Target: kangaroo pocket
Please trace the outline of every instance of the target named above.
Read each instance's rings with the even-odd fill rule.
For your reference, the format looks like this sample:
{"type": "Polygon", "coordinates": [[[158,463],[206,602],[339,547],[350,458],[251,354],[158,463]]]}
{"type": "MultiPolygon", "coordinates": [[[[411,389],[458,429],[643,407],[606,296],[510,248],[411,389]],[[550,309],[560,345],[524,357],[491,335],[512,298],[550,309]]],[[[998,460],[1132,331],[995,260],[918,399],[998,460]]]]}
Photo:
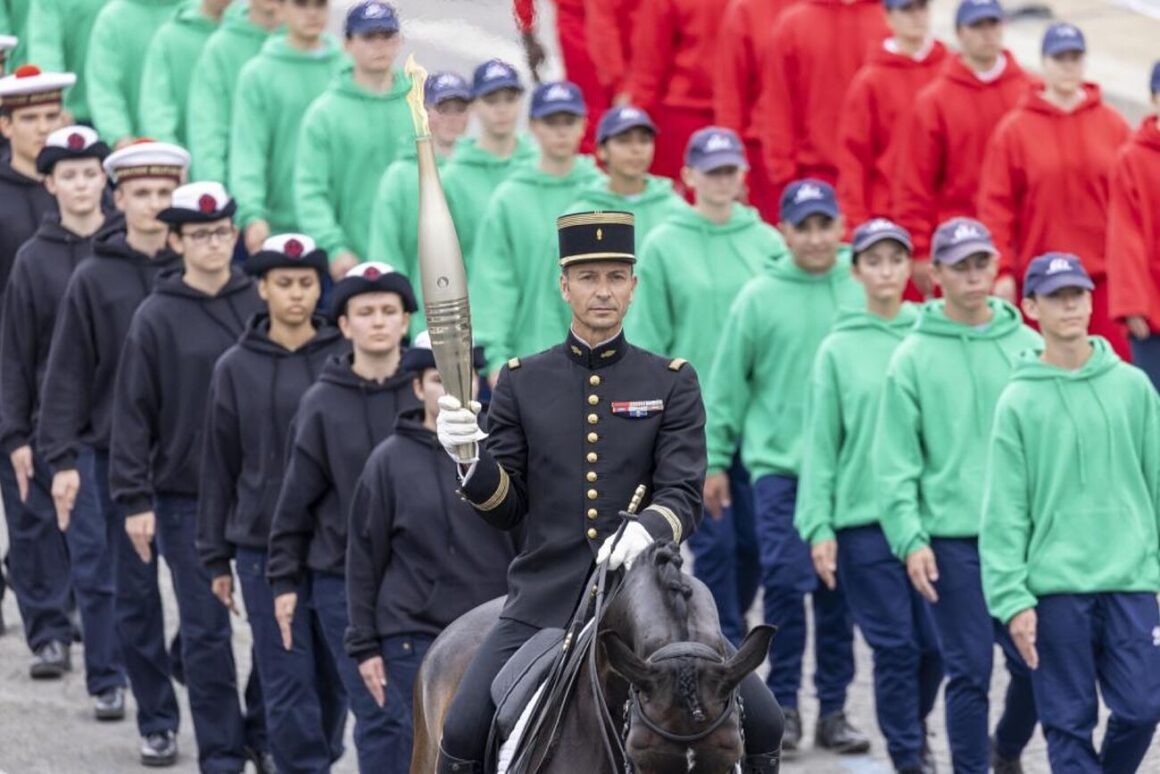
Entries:
{"type": "Polygon", "coordinates": [[[1125,531],[1125,520],[1136,520],[1130,508],[1111,506],[1058,509],[1033,536],[1029,549],[1028,573],[1036,593],[1068,592],[1109,590],[1108,584],[1117,585],[1132,581],[1136,572],[1143,567],[1152,547],[1139,540],[1115,541],[1115,566],[1092,560],[1108,554],[1110,538],[1118,534],[1137,531],[1135,524],[1125,531]]]}

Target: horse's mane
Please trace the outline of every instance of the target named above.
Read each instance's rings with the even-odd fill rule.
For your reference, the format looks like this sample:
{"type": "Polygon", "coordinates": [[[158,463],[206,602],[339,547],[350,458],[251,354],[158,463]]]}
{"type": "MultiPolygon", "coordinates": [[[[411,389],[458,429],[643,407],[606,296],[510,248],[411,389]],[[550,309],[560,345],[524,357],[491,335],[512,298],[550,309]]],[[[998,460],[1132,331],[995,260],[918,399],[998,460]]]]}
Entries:
{"type": "MultiPolygon", "coordinates": [[[[672,541],[655,542],[647,551],[644,557],[646,565],[653,568],[657,585],[676,625],[680,639],[689,639],[689,600],[692,596],[693,590],[682,570],[683,560],[678,546],[672,541]]],[[[680,665],[677,670],[675,687],[677,694],[691,716],[699,722],[705,717],[698,695],[698,678],[696,664],[690,660],[680,665]]]]}

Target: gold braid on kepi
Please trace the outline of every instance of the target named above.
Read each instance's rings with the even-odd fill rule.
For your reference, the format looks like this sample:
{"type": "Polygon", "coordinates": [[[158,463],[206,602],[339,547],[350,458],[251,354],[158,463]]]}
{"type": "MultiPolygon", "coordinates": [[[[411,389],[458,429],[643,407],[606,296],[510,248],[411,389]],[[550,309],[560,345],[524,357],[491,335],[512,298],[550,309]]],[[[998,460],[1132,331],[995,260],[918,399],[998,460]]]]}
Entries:
{"type": "Polygon", "coordinates": [[[596,211],[570,214],[559,217],[557,223],[560,259],[559,263],[562,268],[581,263],[604,261],[609,261],[634,264],[636,260],[635,253],[635,234],[634,217],[632,213],[619,211],[596,211]]]}

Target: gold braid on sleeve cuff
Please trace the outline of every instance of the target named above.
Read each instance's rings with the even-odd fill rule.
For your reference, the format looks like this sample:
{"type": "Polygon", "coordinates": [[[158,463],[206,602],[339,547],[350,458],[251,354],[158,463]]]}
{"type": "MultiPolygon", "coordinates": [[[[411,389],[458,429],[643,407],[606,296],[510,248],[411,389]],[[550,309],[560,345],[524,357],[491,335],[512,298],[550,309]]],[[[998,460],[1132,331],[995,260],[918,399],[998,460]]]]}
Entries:
{"type": "Polygon", "coordinates": [[[499,481],[495,491],[487,500],[482,503],[471,503],[475,508],[481,511],[491,511],[498,507],[506,497],[510,488],[510,478],[502,466],[497,466],[499,470],[499,481]]]}
{"type": "Polygon", "coordinates": [[[673,510],[665,506],[653,504],[649,506],[645,510],[651,510],[662,516],[672,529],[674,542],[680,544],[683,531],[681,522],[673,510]]]}

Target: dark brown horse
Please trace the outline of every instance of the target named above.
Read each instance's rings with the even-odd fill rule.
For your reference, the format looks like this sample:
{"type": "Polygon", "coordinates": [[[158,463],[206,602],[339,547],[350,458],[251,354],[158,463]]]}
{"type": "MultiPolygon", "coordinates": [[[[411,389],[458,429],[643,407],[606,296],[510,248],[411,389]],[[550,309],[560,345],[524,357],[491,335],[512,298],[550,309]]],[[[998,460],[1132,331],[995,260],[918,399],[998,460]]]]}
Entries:
{"type": "MultiPolygon", "coordinates": [[[[744,755],[737,687],[766,657],[774,630],[763,625],[752,630],[735,654],[722,636],[714,601],[704,584],[681,572],[682,559],[676,545],[667,541],[648,548],[625,575],[619,592],[610,600],[600,622],[595,659],[584,662],[554,739],[535,748],[530,771],[545,774],[618,774],[626,769],[619,750],[624,749],[636,774],[729,774],[744,755]],[[610,710],[611,727],[616,730],[611,749],[603,743],[600,697],[610,710]],[[589,668],[596,664],[596,680],[589,668]]],[[[443,718],[467,665],[502,610],[502,600],[495,600],[471,611],[447,628],[430,648],[416,681],[414,700],[414,752],[411,774],[430,774],[434,771],[443,718]]]]}

